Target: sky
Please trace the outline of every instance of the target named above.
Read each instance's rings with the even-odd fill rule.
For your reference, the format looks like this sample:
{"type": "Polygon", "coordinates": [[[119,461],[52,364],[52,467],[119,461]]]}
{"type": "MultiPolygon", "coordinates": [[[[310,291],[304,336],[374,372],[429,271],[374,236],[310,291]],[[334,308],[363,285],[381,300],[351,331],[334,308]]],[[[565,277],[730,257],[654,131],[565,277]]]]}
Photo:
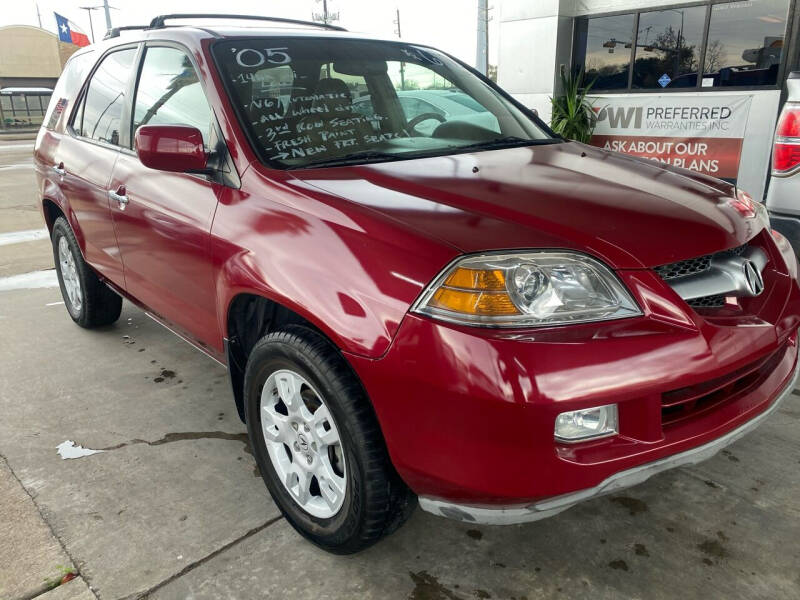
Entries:
{"type": "MultiPolygon", "coordinates": [[[[411,42],[428,44],[448,52],[470,64],[475,65],[476,50],[477,0],[328,0],[328,12],[338,12],[340,17],[338,24],[352,31],[368,33],[386,37],[396,36],[395,11],[400,10],[402,37],[411,42]]],[[[202,0],[110,0],[110,4],[118,9],[111,11],[112,26],[118,26],[148,23],[155,14],[193,12],[257,14],[310,20],[313,12],[322,13],[322,0],[230,0],[222,7],[220,1],[202,0]]],[[[23,24],[38,25],[36,4],[39,8],[43,28],[56,32],[54,10],[77,24],[88,36],[90,32],[88,12],[79,7],[101,5],[103,0],[7,0],[0,12],[0,25],[23,24]]],[[[496,65],[499,6],[490,10],[489,47],[489,62],[496,65]]],[[[96,38],[100,39],[105,29],[104,11],[100,9],[92,12],[96,38]]],[[[494,3],[490,0],[489,6],[499,5],[499,0],[494,3]]]]}

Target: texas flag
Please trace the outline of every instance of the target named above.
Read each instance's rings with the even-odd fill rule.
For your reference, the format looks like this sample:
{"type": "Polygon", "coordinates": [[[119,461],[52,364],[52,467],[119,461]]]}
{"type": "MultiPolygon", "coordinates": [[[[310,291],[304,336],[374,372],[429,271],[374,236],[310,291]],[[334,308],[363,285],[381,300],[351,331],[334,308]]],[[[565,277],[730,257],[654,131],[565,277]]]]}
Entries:
{"type": "Polygon", "coordinates": [[[88,46],[90,43],[89,39],[87,35],[71,28],[70,21],[57,13],[54,13],[57,23],[58,33],[60,41],[74,44],[80,46],[88,46]]]}

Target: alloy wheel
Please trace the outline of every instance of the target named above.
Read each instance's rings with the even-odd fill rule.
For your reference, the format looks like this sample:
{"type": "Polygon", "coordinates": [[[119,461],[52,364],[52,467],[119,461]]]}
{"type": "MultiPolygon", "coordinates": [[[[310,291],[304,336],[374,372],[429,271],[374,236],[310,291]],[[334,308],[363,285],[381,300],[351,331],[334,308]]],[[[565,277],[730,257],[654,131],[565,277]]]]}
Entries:
{"type": "Polygon", "coordinates": [[[83,301],[83,296],[80,283],[74,256],[68,244],[66,237],[62,236],[59,240],[58,245],[59,264],[61,276],[68,301],[75,312],[79,313],[82,307],[83,301]]]}
{"type": "Polygon", "coordinates": [[[261,392],[260,409],[262,431],[271,463],[284,487],[291,497],[304,510],[317,518],[330,518],[338,513],[344,501],[346,489],[346,467],[340,436],[335,423],[323,399],[303,376],[291,370],[284,369],[273,372],[268,378],[261,392]]]}

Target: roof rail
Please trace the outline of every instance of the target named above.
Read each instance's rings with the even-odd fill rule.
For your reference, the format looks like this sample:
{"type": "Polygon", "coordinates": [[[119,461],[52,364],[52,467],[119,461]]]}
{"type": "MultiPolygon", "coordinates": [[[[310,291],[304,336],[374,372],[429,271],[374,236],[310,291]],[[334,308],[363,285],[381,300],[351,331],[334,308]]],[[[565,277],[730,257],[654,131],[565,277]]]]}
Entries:
{"type": "Polygon", "coordinates": [[[133,30],[143,30],[149,27],[145,25],[131,25],[129,26],[125,26],[115,27],[108,30],[104,35],[103,40],[119,37],[122,31],[133,30]]]}
{"type": "Polygon", "coordinates": [[[223,19],[254,20],[269,21],[273,22],[307,26],[339,31],[348,31],[344,28],[339,26],[323,23],[286,18],[262,16],[230,14],[200,13],[179,13],[175,14],[160,15],[153,18],[149,26],[150,29],[156,29],[165,27],[165,20],[184,19],[223,19]]]}

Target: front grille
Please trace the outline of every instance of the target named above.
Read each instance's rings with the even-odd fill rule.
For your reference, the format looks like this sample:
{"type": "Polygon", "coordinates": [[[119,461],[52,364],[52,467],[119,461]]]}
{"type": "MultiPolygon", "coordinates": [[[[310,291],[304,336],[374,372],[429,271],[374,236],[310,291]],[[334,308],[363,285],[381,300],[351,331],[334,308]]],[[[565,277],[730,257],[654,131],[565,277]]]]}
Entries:
{"type": "Polygon", "coordinates": [[[670,425],[682,420],[693,417],[733,400],[761,384],[774,370],[783,358],[787,348],[785,344],[773,353],[723,376],[695,385],[669,391],[662,394],[662,425],[670,425]]]}
{"type": "Polygon", "coordinates": [[[709,269],[712,256],[711,254],[656,267],[655,271],[666,281],[677,278],[702,272],[709,269]]]}
{"type": "Polygon", "coordinates": [[[713,295],[692,299],[687,301],[687,304],[693,308],[722,308],[725,304],[725,295],[713,295]]]}
{"type": "MultiPolygon", "coordinates": [[[[715,257],[733,256],[741,256],[747,249],[749,245],[745,244],[738,247],[706,255],[655,267],[655,271],[665,282],[692,275],[700,274],[710,269],[712,261],[715,257]]],[[[717,309],[725,306],[725,295],[710,295],[687,300],[687,304],[694,309],[717,309]]]]}
{"type": "Polygon", "coordinates": [[[738,256],[744,253],[747,248],[747,244],[731,249],[719,252],[659,266],[654,269],[663,280],[667,281],[677,278],[700,273],[709,269],[712,258],[718,255],[734,254],[738,256]]]}

